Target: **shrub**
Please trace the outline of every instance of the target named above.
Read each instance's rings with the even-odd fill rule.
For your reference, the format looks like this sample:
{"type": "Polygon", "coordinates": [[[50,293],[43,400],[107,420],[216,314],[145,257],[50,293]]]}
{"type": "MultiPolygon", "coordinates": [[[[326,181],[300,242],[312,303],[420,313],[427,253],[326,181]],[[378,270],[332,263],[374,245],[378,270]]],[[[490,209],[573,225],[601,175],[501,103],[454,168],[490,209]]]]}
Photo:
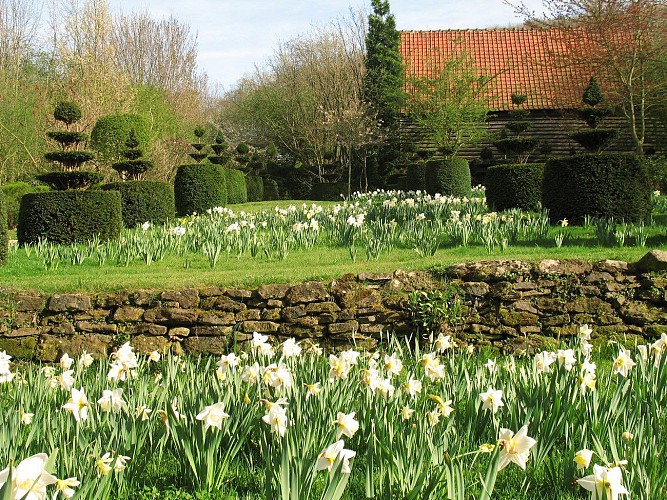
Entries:
{"type": "Polygon", "coordinates": [[[47,186],[41,185],[34,186],[25,182],[16,182],[14,183],[9,183],[2,186],[2,190],[5,198],[5,205],[7,213],[7,224],[9,229],[13,229],[17,227],[20,203],[22,196],[28,193],[35,192],[42,192],[50,190],[47,186]]]}
{"type": "Polygon", "coordinates": [[[651,184],[653,189],[659,190],[664,193],[667,192],[667,157],[654,156],[652,157],[644,157],[643,160],[646,166],[651,184]]]}
{"type": "Polygon", "coordinates": [[[53,117],[58,121],[64,122],[68,126],[78,121],[82,118],[82,113],[80,108],[78,104],[74,102],[66,101],[61,101],[55,106],[53,117]]]}
{"type": "Polygon", "coordinates": [[[247,197],[248,201],[252,202],[257,201],[262,201],[264,198],[264,185],[263,180],[260,176],[248,175],[246,177],[247,197]]]}
{"type": "Polygon", "coordinates": [[[242,171],[234,169],[222,168],[226,179],[227,193],[227,204],[233,204],[246,203],[248,200],[248,195],[246,183],[246,179],[242,171]]]}
{"type": "Polygon", "coordinates": [[[175,216],[175,209],[174,192],[172,187],[169,183],[154,181],[128,181],[105,184],[101,189],[119,191],[121,196],[123,223],[125,227],[133,228],[148,221],[154,224],[162,224],[175,216]]]}
{"type": "Polygon", "coordinates": [[[132,130],[134,130],[139,149],[148,150],[150,125],[142,116],[131,114],[117,114],[104,116],[98,119],[93,128],[91,134],[91,146],[101,154],[103,160],[111,164],[112,163],[123,160],[123,153],[126,148],[126,142],[132,130]]]}
{"type": "Polygon", "coordinates": [[[532,211],[538,210],[541,202],[542,190],[542,182],[544,170],[544,164],[538,163],[525,163],[523,164],[507,164],[490,167],[487,171],[486,178],[486,200],[491,210],[500,211],[515,208],[532,211]]]}
{"type": "Polygon", "coordinates": [[[71,171],[69,172],[50,172],[37,175],[36,179],[46,184],[55,190],[82,189],[86,189],[93,185],[103,181],[103,175],[97,172],[79,171],[71,171]]]}
{"type": "Polygon", "coordinates": [[[410,191],[425,190],[425,162],[416,162],[408,165],[406,170],[405,187],[406,191],[410,191]]]}
{"type": "Polygon", "coordinates": [[[348,185],[344,182],[336,182],[334,183],[317,183],[312,185],[310,196],[310,200],[327,201],[340,201],[344,195],[348,192],[348,185]]]}
{"type": "Polygon", "coordinates": [[[4,193],[2,189],[0,189],[0,266],[6,262],[8,251],[8,233],[7,216],[4,193]]]}
{"type": "Polygon", "coordinates": [[[40,238],[54,243],[67,244],[75,242],[86,242],[98,236],[102,241],[119,237],[122,226],[121,199],[119,192],[110,191],[90,190],[88,191],[57,191],[34,193],[29,193],[23,196],[19,212],[17,235],[20,244],[36,243],[40,238]]]}
{"type": "Polygon", "coordinates": [[[207,209],[227,205],[227,194],[226,179],[221,169],[214,164],[196,164],[192,165],[183,165],[178,168],[174,183],[174,190],[177,215],[188,215],[194,213],[204,213],[207,209]]]}
{"type": "Polygon", "coordinates": [[[571,224],[581,224],[585,216],[613,218],[619,221],[634,222],[645,221],[651,213],[650,200],[651,188],[646,166],[637,155],[633,154],[583,154],[547,160],[544,171],[542,198],[543,207],[548,209],[550,218],[554,222],[567,218],[571,224]]]}
{"type": "Polygon", "coordinates": [[[466,196],[470,194],[471,190],[471,176],[468,162],[464,158],[456,157],[442,159],[434,159],[427,161],[425,171],[425,188],[428,193],[432,195],[438,193],[451,196],[466,196]]]}
{"type": "Polygon", "coordinates": [[[263,200],[268,201],[279,200],[280,198],[279,193],[278,186],[277,182],[273,179],[264,179],[263,184],[263,200]]]}

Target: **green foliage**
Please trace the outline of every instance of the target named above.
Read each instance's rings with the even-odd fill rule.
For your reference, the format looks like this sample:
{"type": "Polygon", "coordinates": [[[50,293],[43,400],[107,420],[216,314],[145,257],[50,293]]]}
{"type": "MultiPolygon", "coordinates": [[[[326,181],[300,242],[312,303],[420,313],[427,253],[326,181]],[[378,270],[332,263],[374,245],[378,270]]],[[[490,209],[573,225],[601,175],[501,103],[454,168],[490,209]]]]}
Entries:
{"type": "Polygon", "coordinates": [[[488,206],[491,210],[500,211],[515,208],[531,211],[535,211],[539,209],[541,202],[543,173],[544,175],[544,164],[538,163],[526,163],[522,164],[507,164],[494,166],[489,168],[486,175],[486,197],[488,206]]]}
{"type": "Polygon", "coordinates": [[[618,131],[613,129],[593,129],[591,130],[583,130],[574,132],[569,134],[569,137],[586,149],[587,151],[598,152],[602,150],[610,144],[618,135],[618,131]]]}
{"type": "Polygon", "coordinates": [[[667,192],[667,158],[663,156],[656,156],[652,157],[643,157],[642,160],[645,163],[653,189],[659,190],[662,192],[667,192]]]}
{"type": "Polygon", "coordinates": [[[513,93],[511,96],[511,100],[513,104],[517,105],[521,105],[527,100],[527,96],[526,95],[513,93]]]}
{"type": "Polygon", "coordinates": [[[81,119],[82,115],[81,109],[77,103],[69,101],[60,101],[56,106],[54,110],[53,117],[58,121],[63,122],[68,126],[79,121],[81,119]]]}
{"type": "Polygon", "coordinates": [[[50,172],[42,174],[36,176],[36,179],[46,184],[54,190],[65,190],[72,189],[81,190],[86,189],[103,180],[103,175],[97,172],[81,171],[71,171],[69,172],[50,172]]]}
{"type": "Polygon", "coordinates": [[[583,102],[588,105],[592,107],[596,106],[604,100],[604,96],[600,87],[595,77],[591,76],[590,80],[588,85],[584,91],[583,96],[583,102]]]}
{"type": "Polygon", "coordinates": [[[84,133],[72,131],[47,131],[47,136],[51,139],[59,143],[65,148],[69,147],[73,145],[78,144],[87,140],[87,135],[84,133]]]}
{"type": "Polygon", "coordinates": [[[86,242],[95,238],[106,240],[118,238],[122,227],[121,202],[120,194],[112,191],[90,190],[86,191],[56,191],[25,194],[21,201],[17,231],[17,236],[20,244],[36,243],[41,239],[56,243],[86,242]]]}
{"type": "Polygon", "coordinates": [[[335,182],[333,183],[314,183],[311,188],[310,199],[322,201],[341,201],[343,196],[347,193],[348,189],[347,183],[343,182],[335,182]]]}
{"type": "Polygon", "coordinates": [[[587,124],[591,128],[595,129],[601,122],[604,118],[611,115],[613,111],[607,108],[582,108],[577,111],[581,117],[587,124]]]}
{"type": "Polygon", "coordinates": [[[250,149],[248,145],[246,143],[242,142],[237,145],[236,149],[237,153],[241,155],[245,155],[249,153],[250,149]]]}
{"type": "Polygon", "coordinates": [[[263,182],[263,200],[266,201],[279,200],[280,198],[279,194],[278,185],[274,179],[266,178],[263,182]]]}
{"type": "Polygon", "coordinates": [[[444,159],[433,159],[426,162],[425,173],[425,189],[430,194],[439,193],[443,195],[460,197],[469,195],[471,191],[471,176],[468,162],[463,158],[455,157],[444,159]]]}
{"type": "Polygon", "coordinates": [[[531,137],[507,137],[509,138],[500,139],[493,142],[494,145],[501,154],[513,157],[520,157],[529,154],[537,148],[539,144],[539,139],[531,137]]]}
{"type": "Polygon", "coordinates": [[[195,127],[194,131],[194,135],[199,139],[200,139],[204,136],[205,130],[203,126],[199,125],[195,127]]]}
{"type": "Polygon", "coordinates": [[[114,163],[111,167],[117,171],[124,180],[129,177],[130,179],[139,180],[142,174],[154,166],[152,162],[146,160],[142,160],[143,151],[138,149],[139,143],[134,129],[132,129],[126,142],[127,149],[122,153],[126,160],[114,163]]]}
{"type": "Polygon", "coordinates": [[[169,183],[155,181],[128,181],[105,184],[101,189],[119,191],[122,199],[122,215],[124,227],[132,228],[147,222],[155,224],[163,224],[175,216],[174,190],[169,183]]]}
{"type": "Polygon", "coordinates": [[[6,262],[8,251],[8,234],[7,213],[4,194],[3,189],[0,189],[0,266],[6,262]]]}
{"type": "Polygon", "coordinates": [[[618,221],[633,222],[645,222],[650,214],[650,200],[651,188],[646,166],[637,155],[631,154],[582,154],[569,157],[547,160],[544,173],[542,201],[543,207],[549,210],[549,217],[553,222],[566,219],[573,224],[582,224],[586,216],[595,217],[613,218],[618,221]]]}
{"type": "Polygon", "coordinates": [[[425,189],[425,176],[426,164],[422,161],[410,163],[407,167],[406,172],[405,186],[406,190],[416,191],[425,189]]]}
{"type": "Polygon", "coordinates": [[[93,128],[91,134],[91,146],[100,153],[102,160],[110,164],[121,161],[123,157],[123,152],[126,148],[126,143],[132,130],[134,130],[136,138],[139,148],[143,150],[149,150],[150,132],[150,125],[146,119],[136,114],[117,114],[104,116],[98,119],[93,128]]]}
{"type": "Polygon", "coordinates": [[[492,79],[485,75],[480,75],[469,53],[462,51],[440,65],[432,67],[425,75],[412,77],[409,82],[410,93],[406,96],[408,113],[429,136],[431,141],[447,156],[453,156],[465,145],[478,143],[488,135],[485,123],[489,108],[487,96],[492,79]]]}
{"type": "Polygon", "coordinates": [[[408,297],[408,307],[413,325],[424,333],[439,332],[449,326],[453,326],[461,318],[463,302],[461,298],[461,290],[455,285],[451,283],[446,283],[442,289],[437,289],[429,291],[414,291],[408,297]]]}
{"type": "Polygon", "coordinates": [[[88,151],[66,150],[62,151],[55,151],[46,153],[44,157],[47,161],[56,162],[62,164],[67,169],[77,169],[84,163],[93,159],[95,155],[88,151]]]}
{"type": "Polygon", "coordinates": [[[246,203],[248,200],[248,194],[246,184],[246,178],[242,171],[228,168],[221,168],[222,171],[226,180],[227,194],[227,204],[233,204],[246,203]]]}
{"type": "Polygon", "coordinates": [[[258,176],[251,175],[247,175],[245,181],[246,179],[247,194],[248,202],[262,201],[264,198],[264,183],[262,177],[258,176]]]}
{"type": "Polygon", "coordinates": [[[221,168],[212,164],[198,164],[194,165],[183,165],[178,168],[175,179],[174,186],[176,210],[178,215],[188,215],[194,213],[204,213],[208,209],[226,205],[228,200],[227,193],[227,184],[225,174],[221,168]]]}
{"type": "Polygon", "coordinates": [[[1,187],[4,194],[6,211],[7,211],[7,222],[8,228],[13,229],[15,228],[18,222],[18,216],[21,198],[25,194],[33,192],[41,192],[50,190],[47,186],[41,185],[34,185],[24,182],[15,182],[2,185],[1,187]]]}

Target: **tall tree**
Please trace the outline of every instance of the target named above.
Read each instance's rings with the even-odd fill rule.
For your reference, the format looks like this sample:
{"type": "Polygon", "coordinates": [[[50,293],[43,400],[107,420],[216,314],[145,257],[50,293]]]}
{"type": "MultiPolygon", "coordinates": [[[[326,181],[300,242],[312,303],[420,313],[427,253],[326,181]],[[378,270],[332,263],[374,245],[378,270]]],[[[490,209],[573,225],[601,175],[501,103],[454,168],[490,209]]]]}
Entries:
{"type": "Polygon", "coordinates": [[[571,49],[564,57],[564,64],[576,64],[593,70],[600,78],[610,101],[619,103],[623,113],[627,117],[630,134],[637,152],[642,155],[646,139],[649,118],[653,112],[667,107],[667,0],[543,0],[544,11],[538,15],[521,3],[505,0],[508,4],[513,5],[532,25],[560,30],[571,49]]]}
{"type": "MultiPolygon", "coordinates": [[[[375,152],[376,160],[379,165],[379,176],[385,175],[398,160],[400,149],[399,123],[404,94],[404,65],[399,51],[400,43],[400,34],[396,28],[395,17],[391,14],[388,0],[371,0],[373,11],[369,16],[366,40],[365,74],[363,84],[363,98],[375,111],[383,129],[383,135],[386,139],[385,145],[375,152]]],[[[381,179],[375,179],[374,185],[382,185],[381,179]]]]}

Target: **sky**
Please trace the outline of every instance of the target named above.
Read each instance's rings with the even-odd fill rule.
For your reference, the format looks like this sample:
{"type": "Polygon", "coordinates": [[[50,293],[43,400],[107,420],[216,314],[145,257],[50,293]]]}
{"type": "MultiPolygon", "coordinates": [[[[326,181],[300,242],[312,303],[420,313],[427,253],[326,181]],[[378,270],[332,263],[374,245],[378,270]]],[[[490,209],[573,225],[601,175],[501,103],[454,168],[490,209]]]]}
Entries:
{"type": "MultiPolygon", "coordinates": [[[[278,45],[307,32],[314,26],[322,26],[342,17],[349,17],[350,9],[370,12],[370,1],[356,0],[108,0],[112,10],[118,12],[146,11],[156,18],[173,16],[181,22],[188,25],[198,36],[198,63],[200,68],[208,74],[210,86],[221,92],[232,89],[244,75],[250,74],[273,54],[278,45]]],[[[389,4],[399,30],[427,30],[505,27],[522,22],[512,8],[504,4],[502,0],[392,0],[389,4]]],[[[525,0],[526,7],[536,11],[541,11],[542,0],[525,0]]]]}

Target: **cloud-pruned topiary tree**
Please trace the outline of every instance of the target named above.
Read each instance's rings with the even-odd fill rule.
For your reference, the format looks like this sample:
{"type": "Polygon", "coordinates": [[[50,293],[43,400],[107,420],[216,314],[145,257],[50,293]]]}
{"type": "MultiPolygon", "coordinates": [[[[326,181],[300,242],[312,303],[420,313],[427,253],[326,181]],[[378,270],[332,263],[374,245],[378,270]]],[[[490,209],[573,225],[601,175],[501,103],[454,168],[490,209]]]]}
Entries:
{"type": "Polygon", "coordinates": [[[618,135],[618,130],[614,129],[600,129],[598,127],[604,118],[612,114],[612,110],[605,107],[598,107],[604,100],[604,95],[595,77],[591,77],[588,85],[584,91],[582,98],[583,102],[586,106],[579,109],[578,113],[590,128],[577,131],[570,134],[570,137],[588,151],[598,153],[606,148],[618,135]]]}

